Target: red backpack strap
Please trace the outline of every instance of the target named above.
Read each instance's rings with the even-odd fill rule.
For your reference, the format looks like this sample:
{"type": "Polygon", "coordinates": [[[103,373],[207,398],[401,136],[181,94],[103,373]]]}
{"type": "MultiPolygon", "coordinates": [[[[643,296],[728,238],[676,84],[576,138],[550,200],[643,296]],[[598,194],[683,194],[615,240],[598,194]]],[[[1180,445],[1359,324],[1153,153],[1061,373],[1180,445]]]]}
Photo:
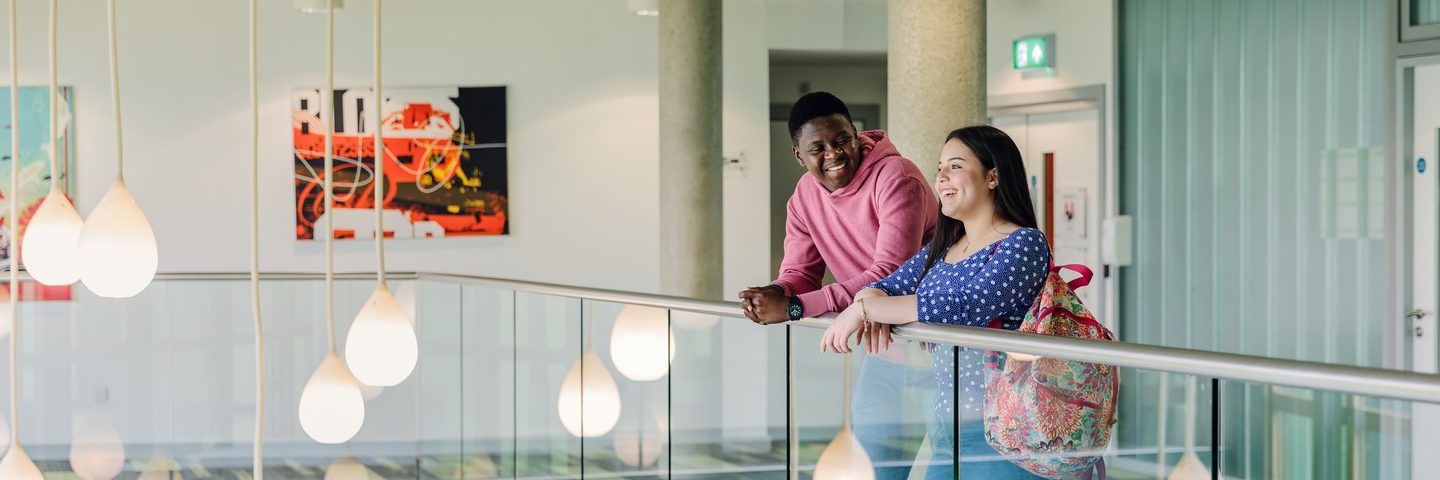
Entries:
{"type": "Polygon", "coordinates": [[[1082,264],[1065,265],[1052,267],[1052,271],[1057,273],[1062,270],[1069,270],[1079,274],[1079,277],[1066,283],[1072,291],[1085,286],[1089,285],[1093,278],[1094,274],[1091,269],[1082,264]]]}

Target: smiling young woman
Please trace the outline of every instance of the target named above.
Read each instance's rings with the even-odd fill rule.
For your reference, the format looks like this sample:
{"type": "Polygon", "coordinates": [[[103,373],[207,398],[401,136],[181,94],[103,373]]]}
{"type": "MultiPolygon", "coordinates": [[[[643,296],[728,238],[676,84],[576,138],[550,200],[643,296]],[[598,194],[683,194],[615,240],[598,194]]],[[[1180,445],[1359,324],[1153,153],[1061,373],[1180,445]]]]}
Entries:
{"type": "MultiPolygon", "coordinates": [[[[868,352],[877,353],[888,348],[890,325],[920,322],[1016,329],[1041,288],[1049,270],[1050,254],[1045,237],[1039,230],[1025,180],[1026,176],[1019,150],[1005,133],[988,125],[958,129],[948,135],[940,156],[934,187],[939,196],[940,215],[933,240],[891,275],[860,290],[852,306],[841,312],[822,337],[821,349],[848,354],[850,338],[858,333],[868,352]]],[[[1034,478],[1030,473],[1003,459],[985,442],[980,410],[984,404],[983,352],[959,347],[954,355],[937,353],[933,356],[937,397],[935,406],[938,418],[960,418],[960,454],[968,458],[992,457],[1002,459],[994,462],[964,462],[959,470],[962,477],[995,479],[1034,478]]],[[[948,459],[955,446],[953,429],[941,425],[929,432],[937,459],[948,459]]],[[[927,471],[927,477],[950,478],[949,466],[927,471]]]]}

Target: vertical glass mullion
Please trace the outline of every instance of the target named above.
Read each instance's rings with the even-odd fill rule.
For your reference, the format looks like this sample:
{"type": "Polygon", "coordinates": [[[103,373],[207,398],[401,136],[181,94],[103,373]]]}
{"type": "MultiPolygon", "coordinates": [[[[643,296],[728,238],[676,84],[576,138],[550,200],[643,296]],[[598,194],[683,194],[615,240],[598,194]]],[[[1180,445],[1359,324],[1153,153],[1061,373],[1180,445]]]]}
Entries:
{"type": "Polygon", "coordinates": [[[786,450],[787,466],[787,478],[791,480],[798,480],[799,476],[798,468],[799,464],[798,429],[795,408],[795,367],[793,349],[793,326],[785,325],[785,339],[786,383],[786,412],[787,444],[786,450]]]}

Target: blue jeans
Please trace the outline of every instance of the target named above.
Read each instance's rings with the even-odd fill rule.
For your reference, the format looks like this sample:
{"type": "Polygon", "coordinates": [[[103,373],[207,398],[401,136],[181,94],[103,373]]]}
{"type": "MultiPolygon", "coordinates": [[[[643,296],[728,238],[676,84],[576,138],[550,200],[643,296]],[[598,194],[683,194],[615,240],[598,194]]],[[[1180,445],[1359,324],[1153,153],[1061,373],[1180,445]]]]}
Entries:
{"type": "Polygon", "coordinates": [[[868,356],[863,359],[852,398],[851,411],[855,436],[875,466],[876,480],[902,480],[907,478],[912,469],[920,441],[926,433],[937,428],[933,412],[936,396],[934,374],[932,367],[908,365],[868,356]],[[906,411],[921,413],[910,418],[920,420],[907,423],[901,413],[906,411]]]}

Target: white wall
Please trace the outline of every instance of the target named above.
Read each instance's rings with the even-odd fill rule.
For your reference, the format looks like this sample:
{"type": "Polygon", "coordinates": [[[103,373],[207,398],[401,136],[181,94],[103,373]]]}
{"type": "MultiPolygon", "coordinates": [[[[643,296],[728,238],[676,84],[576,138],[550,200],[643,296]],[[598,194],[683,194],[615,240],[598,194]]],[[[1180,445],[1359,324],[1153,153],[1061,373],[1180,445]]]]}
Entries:
{"type": "MultiPolygon", "coordinates": [[[[640,291],[657,291],[658,210],[657,205],[657,21],[629,14],[625,0],[484,1],[452,0],[386,2],[384,78],[387,85],[505,85],[508,89],[511,236],[388,242],[390,270],[450,272],[640,291]]],[[[121,78],[127,152],[127,181],[156,230],[162,272],[249,271],[249,114],[244,1],[122,1],[120,13],[121,78]]],[[[195,361],[173,366],[162,351],[176,347],[148,338],[146,332],[167,332],[160,324],[144,328],[145,314],[122,313],[117,303],[77,303],[84,315],[67,308],[43,308],[27,318],[49,327],[25,332],[27,418],[50,429],[25,431],[44,444],[65,440],[72,409],[91,404],[95,391],[111,385],[111,402],[122,413],[126,438],[139,441],[243,438],[250,422],[242,416],[249,384],[243,376],[249,328],[241,316],[226,316],[238,303],[196,307],[188,298],[167,298],[163,308],[191,308],[214,331],[182,347],[195,361]],[[147,395],[182,395],[178,401],[218,424],[198,425],[176,439],[157,429],[171,414],[147,395]],[[96,341],[126,362],[82,362],[67,353],[96,341]],[[185,376],[198,365],[210,365],[219,376],[185,376]],[[171,391],[148,391],[144,385],[159,385],[171,391]]],[[[295,13],[286,1],[261,1],[261,269],[268,271],[321,271],[325,259],[319,243],[295,241],[289,101],[292,89],[324,84],[324,16],[295,13]]],[[[114,136],[111,123],[104,0],[63,1],[60,16],[60,83],[76,87],[76,206],[87,214],[114,178],[114,136]]],[[[322,348],[316,295],[296,295],[268,321],[308,326],[288,342],[271,344],[277,362],[295,369],[275,381],[274,395],[296,394],[322,348]]],[[[351,0],[337,16],[336,86],[369,86],[371,2],[351,0]]],[[[46,84],[46,3],[20,5],[20,74],[24,85],[46,84]]],[[[337,242],[337,271],[373,270],[373,242],[337,242]]],[[[274,440],[301,440],[291,412],[275,411],[271,421],[274,440]]],[[[756,219],[756,272],[766,266],[766,218],[756,219]]],[[[346,322],[361,298],[343,298],[338,305],[341,333],[346,322]]],[[[728,235],[744,238],[744,215],[728,235]]],[[[759,169],[753,182],[765,193],[767,179],[759,169]]],[[[745,131],[747,125],[727,121],[727,131],[745,131]]],[[[379,431],[414,432],[382,423],[379,431]]],[[[744,85],[726,97],[746,98],[744,85]]],[[[763,79],[748,90],[764,95],[763,79]]],[[[726,256],[745,264],[742,250],[726,256]]],[[[727,140],[727,152],[747,148],[727,140]]]]}
{"type": "MultiPolygon", "coordinates": [[[[629,15],[624,0],[523,2],[451,0],[389,3],[385,15],[385,81],[390,86],[507,85],[511,236],[387,242],[391,270],[450,272],[644,291],[657,288],[657,188],[656,19],[629,15]]],[[[245,12],[243,2],[175,1],[121,2],[119,30],[128,183],[156,229],[162,272],[248,271],[249,158],[245,12]]],[[[318,243],[293,239],[293,192],[288,99],[292,89],[323,84],[323,16],[296,13],[284,1],[262,2],[260,58],[262,138],[262,269],[270,271],[320,271],[324,258],[318,243]]],[[[105,58],[104,1],[77,0],[62,3],[60,82],[76,86],[78,209],[88,214],[112,180],[114,149],[105,58]]],[[[367,86],[370,82],[370,2],[352,0],[336,18],[336,86],[367,86]]],[[[21,82],[41,85],[45,80],[45,3],[26,2],[21,9],[21,82]]],[[[373,270],[372,242],[338,242],[337,269],[373,270]]]]}
{"type": "Polygon", "coordinates": [[[1093,85],[1112,85],[1115,74],[1115,13],[1114,0],[990,0],[987,5],[987,49],[988,89],[991,96],[1051,90],[1093,85]],[[1012,68],[1011,59],[1012,42],[1023,36],[1052,33],[1056,35],[1056,68],[1054,77],[1024,79],[1012,68]]]}
{"type": "Polygon", "coordinates": [[[808,50],[872,52],[885,51],[887,42],[885,24],[887,3],[883,0],[771,0],[766,3],[768,42],[771,49],[784,50],[808,50]]]}

